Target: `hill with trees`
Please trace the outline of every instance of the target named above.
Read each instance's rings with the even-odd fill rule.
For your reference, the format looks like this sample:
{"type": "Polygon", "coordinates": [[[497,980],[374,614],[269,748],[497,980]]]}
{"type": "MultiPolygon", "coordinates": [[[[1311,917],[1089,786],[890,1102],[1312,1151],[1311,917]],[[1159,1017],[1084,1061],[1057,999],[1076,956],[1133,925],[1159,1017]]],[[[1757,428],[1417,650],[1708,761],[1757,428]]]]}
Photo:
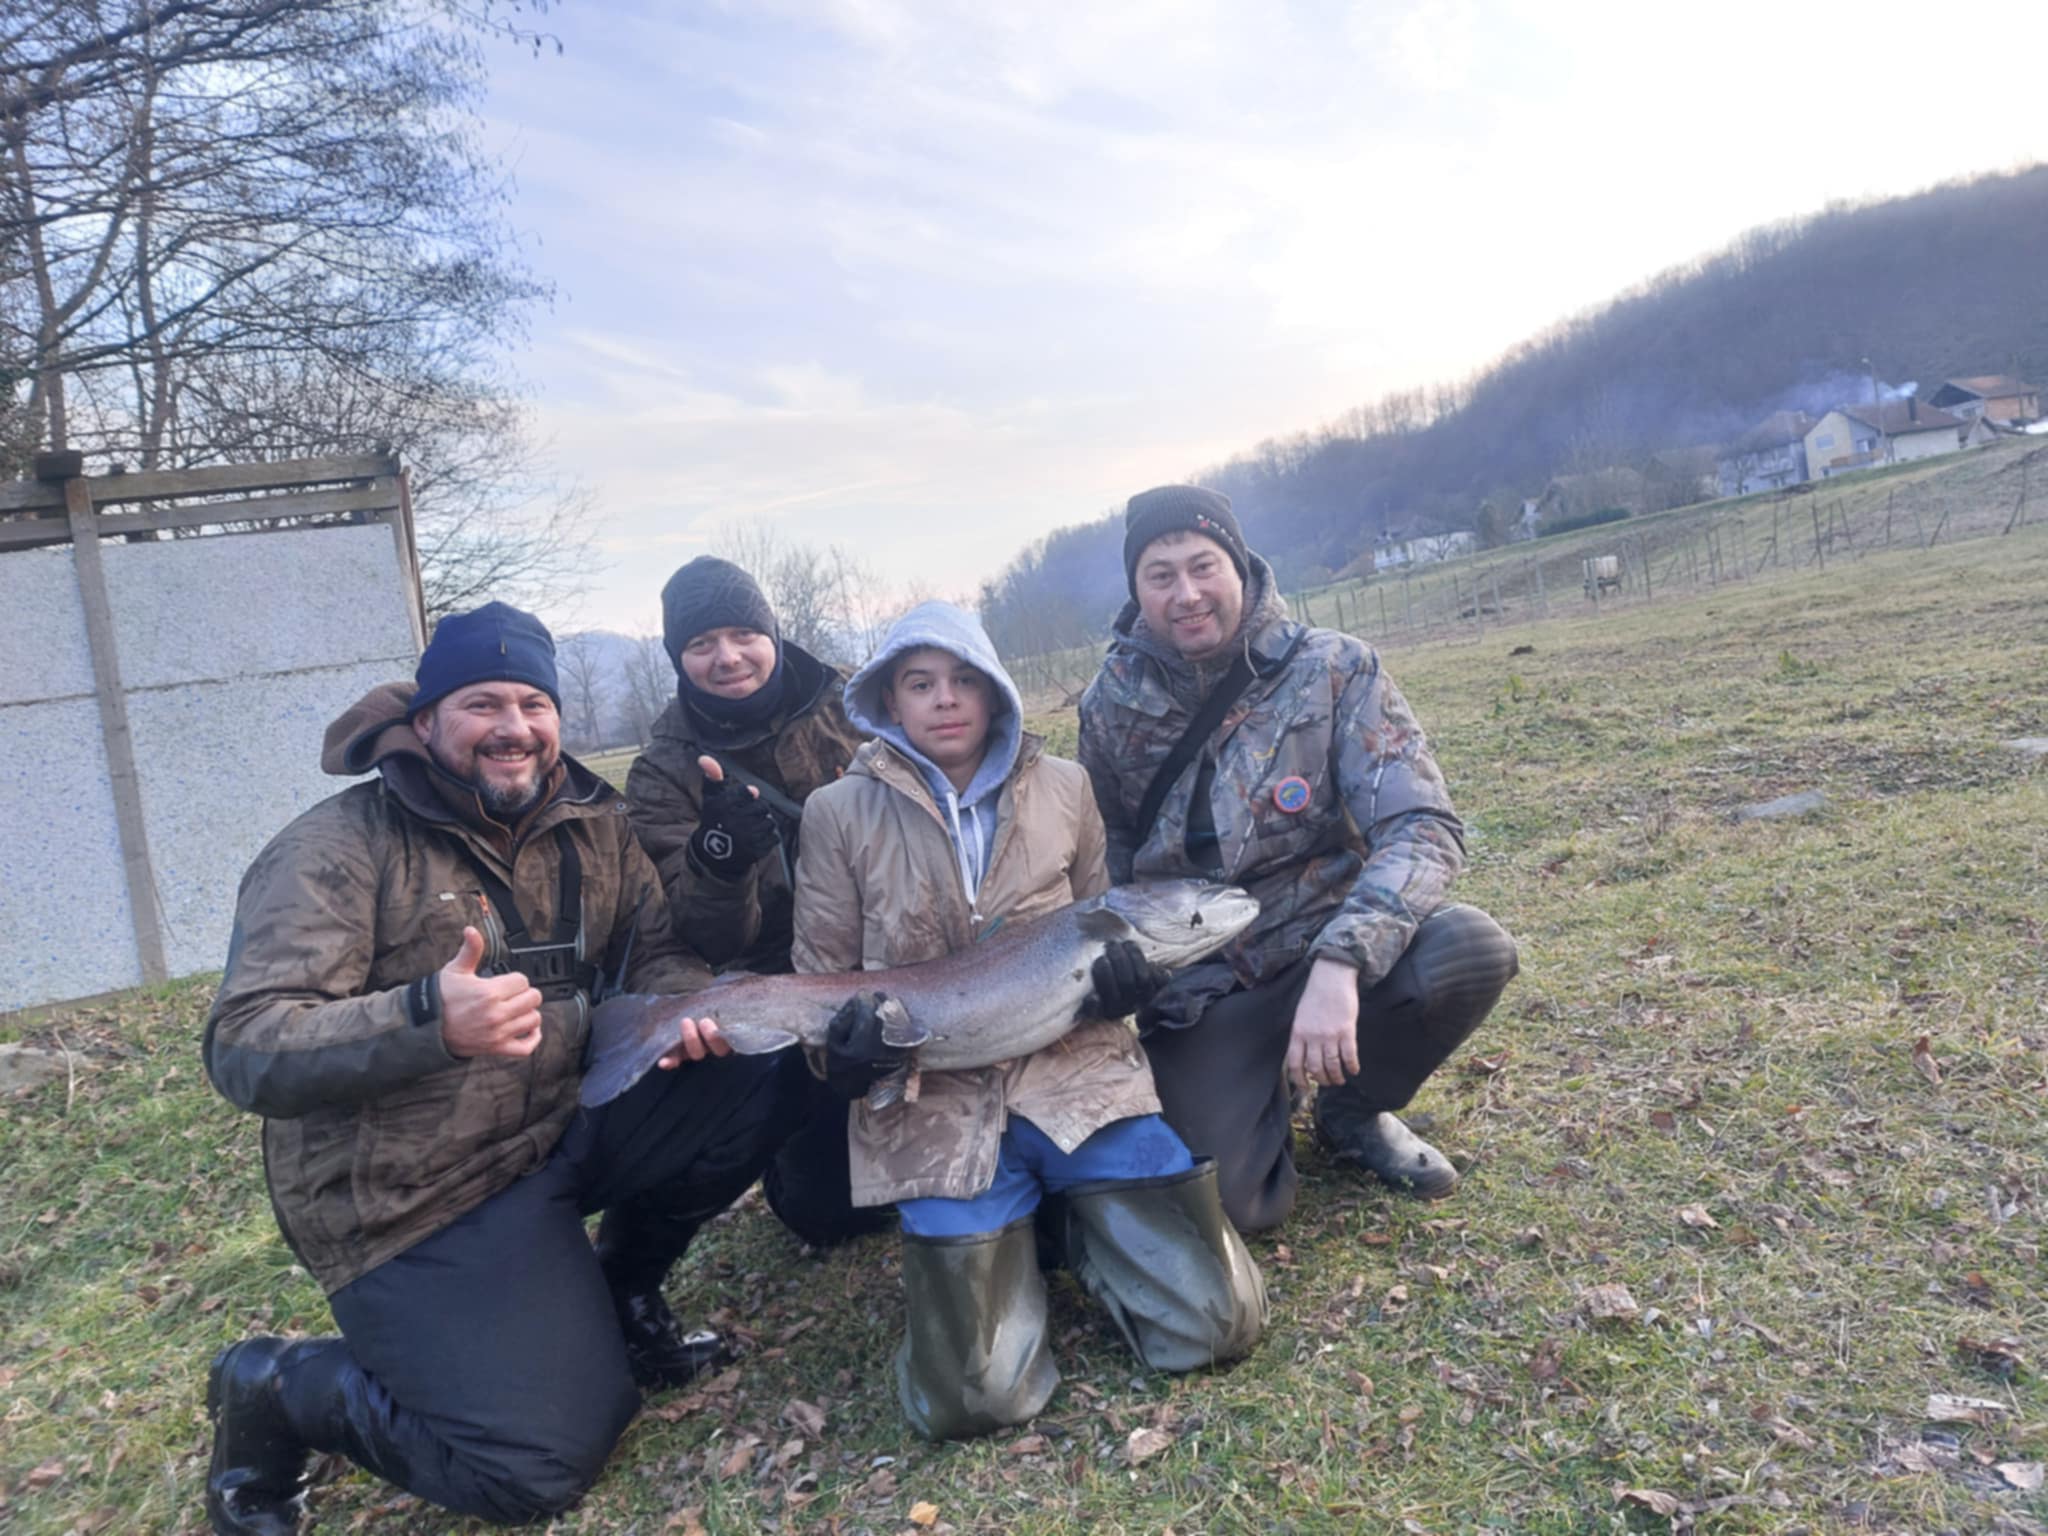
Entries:
{"type": "MultiPolygon", "coordinates": [[[[1230,494],[1251,542],[1271,559],[1288,587],[1318,584],[1348,569],[1368,568],[1375,538],[1456,528],[1477,529],[1483,543],[1502,539],[1525,499],[1539,497],[1559,478],[1632,466],[1664,506],[1696,499],[1681,483],[1658,479],[1658,453],[1725,443],[1776,410],[1819,411],[1884,388],[1930,391],[1946,377],[2001,373],[2041,382],[2048,368],[2048,165],[1948,184],[1898,199],[1847,206],[1748,231],[1722,250],[1659,274],[1613,300],[1526,340],[1469,380],[1396,392],[1311,431],[1267,442],[1194,478],[1230,494]]],[[[1008,654],[1029,654],[1097,639],[1122,598],[1119,513],[1060,530],[1025,550],[981,590],[981,609],[993,637],[1008,654]]]]}

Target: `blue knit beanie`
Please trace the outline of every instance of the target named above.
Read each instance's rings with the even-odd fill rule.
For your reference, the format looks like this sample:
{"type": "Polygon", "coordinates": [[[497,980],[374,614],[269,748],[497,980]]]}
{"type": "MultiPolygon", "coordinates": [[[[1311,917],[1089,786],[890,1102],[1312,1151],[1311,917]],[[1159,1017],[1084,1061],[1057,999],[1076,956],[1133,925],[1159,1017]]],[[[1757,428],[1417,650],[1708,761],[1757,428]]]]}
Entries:
{"type": "Polygon", "coordinates": [[[470,612],[446,616],[438,624],[416,670],[416,691],[409,709],[414,715],[456,690],[479,682],[505,681],[525,684],[545,692],[560,709],[561,698],[552,635],[537,617],[495,600],[470,612]]]}

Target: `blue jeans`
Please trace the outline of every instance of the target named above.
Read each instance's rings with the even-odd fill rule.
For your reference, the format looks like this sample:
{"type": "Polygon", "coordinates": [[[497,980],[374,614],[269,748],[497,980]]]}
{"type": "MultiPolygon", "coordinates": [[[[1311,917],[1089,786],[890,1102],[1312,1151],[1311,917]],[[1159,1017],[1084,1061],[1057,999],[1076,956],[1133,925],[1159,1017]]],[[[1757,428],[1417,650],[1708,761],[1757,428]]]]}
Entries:
{"type": "Polygon", "coordinates": [[[1156,1113],[1119,1120],[1100,1128],[1069,1155],[1027,1119],[1012,1114],[1002,1134],[997,1168],[989,1188],[974,1197],[912,1199],[897,1203],[904,1232],[929,1239],[994,1233],[1035,1211],[1044,1192],[1058,1193],[1079,1184],[1097,1181],[1138,1179],[1184,1172],[1193,1167],[1191,1155],[1179,1136],[1156,1113]]]}

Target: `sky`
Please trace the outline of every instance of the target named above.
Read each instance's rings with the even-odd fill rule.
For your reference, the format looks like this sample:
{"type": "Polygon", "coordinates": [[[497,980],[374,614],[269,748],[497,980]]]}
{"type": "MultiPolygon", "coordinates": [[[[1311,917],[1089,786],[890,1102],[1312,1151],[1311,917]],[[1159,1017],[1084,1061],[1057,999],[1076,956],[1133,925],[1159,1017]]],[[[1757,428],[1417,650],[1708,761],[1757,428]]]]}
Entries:
{"type": "Polygon", "coordinates": [[[558,0],[545,18],[563,51],[494,53],[485,132],[516,180],[510,216],[534,269],[558,288],[520,360],[551,470],[589,494],[598,552],[585,596],[548,614],[558,626],[657,631],[659,584],[740,524],[857,555],[897,592],[964,598],[1034,538],[1388,392],[1470,374],[1525,336],[1766,222],[2048,158],[2037,61],[2048,53],[2048,5],[1951,14],[1916,0],[1821,6],[1806,0],[1385,0],[1368,4],[1042,3],[558,0]]]}

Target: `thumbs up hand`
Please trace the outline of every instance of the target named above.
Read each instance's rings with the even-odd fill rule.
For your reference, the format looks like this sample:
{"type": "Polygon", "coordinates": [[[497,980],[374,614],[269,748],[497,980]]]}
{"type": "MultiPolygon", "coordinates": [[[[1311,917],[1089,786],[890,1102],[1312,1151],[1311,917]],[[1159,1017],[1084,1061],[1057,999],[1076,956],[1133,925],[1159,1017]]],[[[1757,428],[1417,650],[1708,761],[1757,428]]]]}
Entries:
{"type": "Polygon", "coordinates": [[[522,974],[483,977],[477,973],[485,951],[482,936],[474,926],[465,927],[459,951],[439,972],[443,1044],[456,1057],[495,1056],[518,1058],[528,1056],[538,1047],[541,1036],[541,996],[522,974]]]}
{"type": "Polygon", "coordinates": [[[756,789],[728,780],[717,760],[707,754],[697,759],[704,781],[700,822],[689,843],[689,857],[700,871],[728,881],[739,881],[753,864],[766,857],[776,846],[779,835],[772,811],[760,802],[756,789]]]}

